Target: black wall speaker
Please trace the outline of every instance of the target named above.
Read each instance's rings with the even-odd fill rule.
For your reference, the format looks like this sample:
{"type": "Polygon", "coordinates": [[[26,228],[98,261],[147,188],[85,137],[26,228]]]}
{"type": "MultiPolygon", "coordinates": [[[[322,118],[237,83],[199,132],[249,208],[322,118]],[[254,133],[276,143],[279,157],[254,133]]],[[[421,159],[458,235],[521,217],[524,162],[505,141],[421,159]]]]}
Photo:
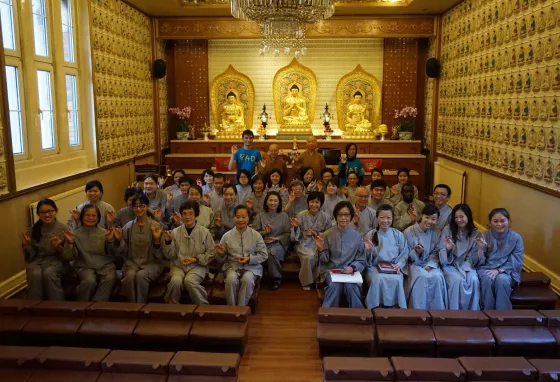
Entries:
{"type": "Polygon", "coordinates": [[[166,75],[166,71],[167,67],[166,66],[166,62],[162,59],[158,59],[154,61],[153,66],[153,76],[158,79],[164,78],[166,75]]]}
{"type": "Polygon", "coordinates": [[[426,63],[426,73],[428,77],[433,78],[437,78],[440,76],[440,72],[441,68],[440,63],[436,58],[429,58],[426,63]]]}

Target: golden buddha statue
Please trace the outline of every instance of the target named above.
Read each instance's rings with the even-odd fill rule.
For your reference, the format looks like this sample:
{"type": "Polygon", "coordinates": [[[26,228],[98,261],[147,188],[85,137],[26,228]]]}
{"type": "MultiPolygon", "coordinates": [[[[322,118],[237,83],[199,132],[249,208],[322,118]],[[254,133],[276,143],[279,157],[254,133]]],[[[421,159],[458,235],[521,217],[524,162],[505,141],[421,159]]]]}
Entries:
{"type": "Polygon", "coordinates": [[[284,99],[283,118],[283,125],[286,125],[288,127],[309,127],[309,120],[307,112],[306,101],[304,97],[299,94],[300,90],[298,86],[294,84],[290,89],[290,94],[284,99]]]}
{"type": "Polygon", "coordinates": [[[221,124],[224,131],[227,132],[243,131],[245,129],[244,114],[243,106],[238,103],[236,94],[230,91],[227,95],[227,100],[222,107],[221,120],[221,124]]]}
{"type": "Polygon", "coordinates": [[[347,110],[346,121],[345,127],[347,132],[367,132],[371,131],[371,123],[367,117],[367,113],[368,109],[366,104],[363,100],[363,94],[358,91],[354,95],[354,100],[348,104],[347,110]]]}

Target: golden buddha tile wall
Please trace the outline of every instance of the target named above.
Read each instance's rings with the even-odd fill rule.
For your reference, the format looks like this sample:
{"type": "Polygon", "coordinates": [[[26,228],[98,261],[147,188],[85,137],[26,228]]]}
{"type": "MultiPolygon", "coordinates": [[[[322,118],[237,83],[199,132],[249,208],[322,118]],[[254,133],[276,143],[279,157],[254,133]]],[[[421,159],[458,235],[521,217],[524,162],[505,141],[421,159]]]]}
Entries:
{"type": "MultiPolygon", "coordinates": [[[[168,118],[169,114],[168,109],[168,91],[167,78],[165,77],[162,79],[157,80],[158,87],[159,101],[159,114],[160,136],[160,141],[161,149],[165,149],[169,147],[168,124],[168,118]]],[[[165,48],[166,41],[159,41],[157,47],[157,59],[166,59],[165,48]]]]}
{"type": "Polygon", "coordinates": [[[155,151],[154,124],[153,84],[151,76],[152,54],[152,26],[150,18],[119,0],[91,0],[91,9],[92,57],[94,68],[94,83],[99,166],[121,161],[155,151]]]}
{"type": "Polygon", "coordinates": [[[439,92],[437,152],[496,172],[556,191],[560,190],[560,126],[558,122],[558,104],[560,97],[560,0],[467,0],[444,15],[442,37],[442,74],[439,92]]]}
{"type": "MultiPolygon", "coordinates": [[[[326,39],[307,39],[308,54],[300,59],[301,63],[309,68],[315,73],[318,84],[318,90],[316,108],[314,117],[313,128],[322,129],[322,121],[318,116],[323,113],[327,102],[331,113],[336,113],[336,90],[337,84],[341,77],[355,69],[357,64],[361,64],[364,69],[375,76],[381,82],[383,78],[383,39],[361,39],[330,38],[326,39]]],[[[263,57],[259,56],[260,40],[208,40],[208,77],[211,81],[231,65],[237,70],[249,76],[255,86],[255,106],[252,127],[257,128],[260,123],[258,117],[262,111],[262,105],[266,104],[269,117],[269,128],[274,129],[279,127],[275,118],[272,88],[272,84],[275,73],[293,60],[293,56],[281,54],[278,58],[271,54],[263,57]]],[[[331,122],[331,127],[335,130],[338,126],[338,116],[335,115],[331,122]]],[[[211,125],[215,127],[216,123],[211,115],[211,125]]]]}
{"type": "MultiPolygon", "coordinates": [[[[434,97],[435,79],[426,76],[425,97],[425,109],[423,146],[426,150],[431,150],[432,132],[432,123],[433,121],[432,112],[434,97]]],[[[436,58],[436,42],[434,38],[429,39],[429,43],[428,58],[436,58]]]]}

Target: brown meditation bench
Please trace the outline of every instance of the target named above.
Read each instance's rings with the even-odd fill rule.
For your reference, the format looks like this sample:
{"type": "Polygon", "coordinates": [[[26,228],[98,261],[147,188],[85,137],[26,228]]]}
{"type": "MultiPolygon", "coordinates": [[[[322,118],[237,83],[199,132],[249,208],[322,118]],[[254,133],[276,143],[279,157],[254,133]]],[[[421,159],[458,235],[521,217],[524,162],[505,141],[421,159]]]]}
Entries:
{"type": "Polygon", "coordinates": [[[452,357],[469,356],[515,356],[537,358],[553,358],[560,354],[560,311],[510,310],[464,311],[400,309],[375,309],[371,312],[367,309],[329,308],[320,308],[318,314],[317,334],[320,356],[330,355],[335,347],[336,355],[355,356],[357,351],[369,349],[365,355],[390,356],[452,357]]]}
{"type": "Polygon", "coordinates": [[[224,353],[170,352],[115,350],[92,348],[81,348],[59,347],[38,348],[15,346],[0,346],[0,380],[8,382],[55,382],[59,381],[68,382],[164,382],[168,381],[181,382],[236,382],[240,360],[240,354],[224,353]]]}
{"type": "Polygon", "coordinates": [[[61,345],[106,348],[117,346],[121,349],[152,349],[172,351],[200,349],[224,352],[243,352],[247,334],[248,322],[251,312],[249,307],[210,305],[199,306],[193,305],[147,304],[105,302],[91,303],[66,301],[56,302],[52,301],[36,302],[32,304],[25,300],[0,300],[0,322],[17,322],[4,331],[7,335],[0,336],[0,343],[7,345],[15,343],[42,346],[61,345]]]}

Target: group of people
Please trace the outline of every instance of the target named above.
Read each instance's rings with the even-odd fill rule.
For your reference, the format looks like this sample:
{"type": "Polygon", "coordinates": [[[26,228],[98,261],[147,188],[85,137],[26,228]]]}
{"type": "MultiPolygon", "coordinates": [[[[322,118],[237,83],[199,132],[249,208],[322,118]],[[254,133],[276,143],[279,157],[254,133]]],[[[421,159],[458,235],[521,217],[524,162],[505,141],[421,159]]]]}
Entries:
{"type": "Polygon", "coordinates": [[[296,253],[301,263],[299,277],[303,290],[310,290],[319,282],[325,286],[324,306],[338,306],[341,296],[345,295],[350,307],[363,307],[360,284],[332,282],[331,272],[350,273],[361,272],[369,285],[366,301],[367,308],[399,306],[423,309],[511,309],[509,298],[512,288],[519,280],[523,257],[522,238],[509,228],[509,214],[503,209],[494,209],[489,216],[490,229],[483,234],[476,230],[469,205],[460,204],[451,209],[447,204],[452,191],[447,185],[437,185],[434,190],[434,205],[424,205],[418,198],[418,190],[410,183],[408,169],[398,170],[398,184],[388,188],[380,169],[373,169],[371,185],[362,186],[365,173],[354,144],[349,144],[339,164],[337,176],[317,151],[317,142],[313,136],[307,140],[307,151],[294,157],[294,167],[300,178],[286,186],[286,164],[279,155],[278,145],[271,145],[266,155],[251,147],[254,133],[248,130],[243,133],[243,148],[232,147],[230,168],[237,167],[235,182],[229,183],[223,174],[206,169],[195,183],[182,169],[173,171],[173,185],[165,187],[166,179],[151,174],[145,177],[142,189],[134,185],[124,191],[126,206],[118,211],[102,200],[104,186],[96,180],[87,183],[85,189],[87,201],[72,211],[66,225],[58,221],[56,204],[50,199],[41,200],[37,206],[38,222],[21,237],[27,265],[28,299],[64,300],[62,280],[72,266],[80,280],[75,297],[81,301],[108,301],[114,289],[118,259],[123,261],[122,289],[129,301],[146,303],[150,283],[158,279],[167,265],[171,276],[165,296],[167,303],[179,303],[185,290],[194,304],[208,304],[208,297],[202,283],[209,274],[209,265],[215,260],[224,272],[226,300],[230,305],[247,305],[253,293],[256,281],[263,276],[265,264],[272,289],[279,289],[282,279],[282,263],[289,252],[296,253]]]}

